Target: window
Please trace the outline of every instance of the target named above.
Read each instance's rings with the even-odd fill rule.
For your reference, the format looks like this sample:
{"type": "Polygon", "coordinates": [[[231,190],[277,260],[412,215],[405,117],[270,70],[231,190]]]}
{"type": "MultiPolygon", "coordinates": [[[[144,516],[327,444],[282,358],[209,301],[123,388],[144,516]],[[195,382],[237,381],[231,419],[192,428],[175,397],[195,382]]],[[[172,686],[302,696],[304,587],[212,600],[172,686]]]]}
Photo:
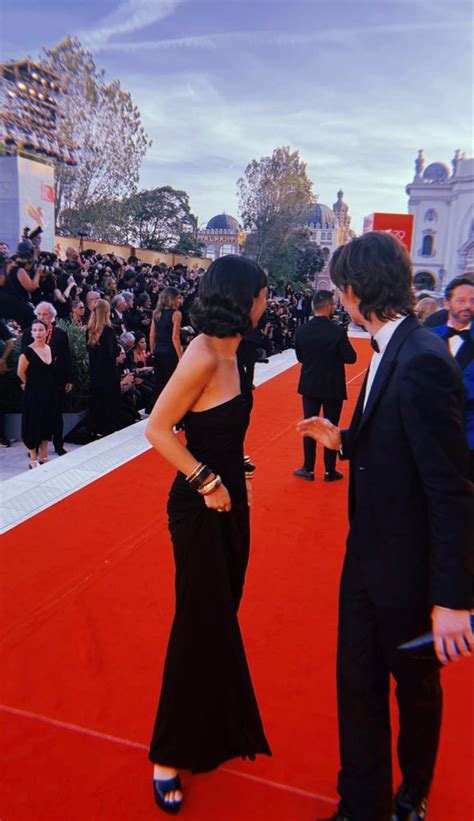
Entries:
{"type": "Polygon", "coordinates": [[[332,232],[328,232],[327,234],[327,238],[328,240],[332,240],[332,232]]]}
{"type": "Polygon", "coordinates": [[[427,233],[423,238],[421,253],[422,256],[433,256],[434,239],[433,235],[427,233]]]}
{"type": "Polygon", "coordinates": [[[326,239],[326,233],[324,230],[321,234],[321,239],[324,240],[326,239]]]}
{"type": "Polygon", "coordinates": [[[469,272],[474,271],[474,244],[468,250],[466,256],[464,271],[469,272]]]}
{"type": "Polygon", "coordinates": [[[416,291],[430,290],[435,290],[435,278],[430,272],[422,271],[415,274],[414,279],[414,285],[416,291]]]}

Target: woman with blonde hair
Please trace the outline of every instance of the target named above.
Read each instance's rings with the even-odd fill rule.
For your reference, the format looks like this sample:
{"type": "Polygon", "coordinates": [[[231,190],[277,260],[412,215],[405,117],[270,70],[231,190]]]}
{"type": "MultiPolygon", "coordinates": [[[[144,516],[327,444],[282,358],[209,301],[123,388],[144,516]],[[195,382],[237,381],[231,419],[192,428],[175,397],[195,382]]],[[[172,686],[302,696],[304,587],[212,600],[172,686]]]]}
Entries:
{"type": "Polygon", "coordinates": [[[120,377],[117,365],[117,358],[120,352],[118,343],[110,321],[110,305],[105,299],[98,299],[90,316],[87,331],[87,348],[89,356],[89,368],[91,399],[90,406],[92,427],[96,435],[106,435],[116,430],[121,400],[120,377]]]}
{"type": "Polygon", "coordinates": [[[438,310],[439,308],[437,301],[431,297],[425,297],[420,299],[417,303],[415,307],[415,313],[418,319],[423,324],[427,318],[438,310]]]}
{"type": "Polygon", "coordinates": [[[180,337],[182,315],[179,309],[181,305],[181,295],[175,287],[167,287],[161,292],[153,315],[150,333],[150,349],[154,355],[156,397],[158,397],[174,372],[183,353],[180,337]]]}

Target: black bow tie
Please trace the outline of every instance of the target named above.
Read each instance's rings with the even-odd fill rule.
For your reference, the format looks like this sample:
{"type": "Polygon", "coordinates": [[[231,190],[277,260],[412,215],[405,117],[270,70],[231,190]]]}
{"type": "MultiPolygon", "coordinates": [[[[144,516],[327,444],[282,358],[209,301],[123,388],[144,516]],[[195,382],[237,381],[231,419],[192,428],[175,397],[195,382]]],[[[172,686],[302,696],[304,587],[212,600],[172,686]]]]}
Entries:
{"type": "Polygon", "coordinates": [[[371,337],[370,344],[373,349],[377,354],[378,352],[379,354],[380,350],[378,343],[374,337],[371,337]]]}
{"type": "Polygon", "coordinates": [[[452,337],[457,335],[461,337],[463,341],[467,342],[470,338],[471,334],[469,329],[458,330],[452,327],[448,327],[448,332],[447,337],[448,339],[452,337]]]}

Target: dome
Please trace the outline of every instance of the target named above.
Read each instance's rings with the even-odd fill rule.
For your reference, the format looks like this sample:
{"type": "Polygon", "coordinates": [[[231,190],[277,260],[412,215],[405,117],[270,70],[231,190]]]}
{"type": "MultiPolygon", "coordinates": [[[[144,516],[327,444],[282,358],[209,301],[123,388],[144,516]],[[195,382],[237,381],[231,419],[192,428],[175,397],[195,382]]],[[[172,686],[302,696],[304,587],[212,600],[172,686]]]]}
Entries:
{"type": "Polygon", "coordinates": [[[220,230],[240,231],[240,226],[237,220],[233,217],[224,213],[214,216],[207,224],[207,229],[220,230]]]}
{"type": "Polygon", "coordinates": [[[423,173],[423,178],[426,182],[433,183],[441,183],[446,181],[450,175],[449,167],[443,163],[439,162],[434,162],[427,166],[423,173]]]}
{"type": "Polygon", "coordinates": [[[328,228],[335,229],[337,226],[337,218],[333,210],[329,206],[319,203],[315,203],[304,210],[303,221],[305,225],[312,225],[319,226],[322,228],[328,228]]]}

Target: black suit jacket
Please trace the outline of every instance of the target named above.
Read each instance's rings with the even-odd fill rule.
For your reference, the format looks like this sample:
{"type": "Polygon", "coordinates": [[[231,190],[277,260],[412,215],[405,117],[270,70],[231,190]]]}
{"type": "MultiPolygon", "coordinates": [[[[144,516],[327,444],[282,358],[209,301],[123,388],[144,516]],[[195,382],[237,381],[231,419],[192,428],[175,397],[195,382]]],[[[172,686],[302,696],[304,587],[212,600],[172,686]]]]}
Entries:
{"type": "Polygon", "coordinates": [[[352,364],[356,362],[357,355],[348,338],[345,329],[340,325],[336,325],[326,317],[315,317],[308,322],[298,327],[295,334],[295,350],[298,361],[302,363],[298,391],[302,395],[316,398],[345,400],[347,396],[344,363],[352,364]]]}
{"type": "Polygon", "coordinates": [[[463,384],[459,369],[441,340],[412,317],[406,317],[392,336],[375,377],[365,410],[363,406],[365,381],[349,429],[342,432],[342,456],[350,459],[349,513],[351,521],[347,547],[357,558],[368,589],[374,601],[386,606],[431,608],[433,604],[458,609],[470,608],[472,595],[474,508],[473,487],[467,479],[468,454],[463,415],[463,384]]]}
{"type": "MultiPolygon", "coordinates": [[[[52,354],[54,381],[57,388],[63,391],[66,384],[73,382],[72,373],[72,360],[68,336],[63,329],[53,326],[53,331],[51,336],[50,345],[52,354]]],[[[22,351],[33,342],[31,327],[24,332],[22,339],[22,351]]]]}

